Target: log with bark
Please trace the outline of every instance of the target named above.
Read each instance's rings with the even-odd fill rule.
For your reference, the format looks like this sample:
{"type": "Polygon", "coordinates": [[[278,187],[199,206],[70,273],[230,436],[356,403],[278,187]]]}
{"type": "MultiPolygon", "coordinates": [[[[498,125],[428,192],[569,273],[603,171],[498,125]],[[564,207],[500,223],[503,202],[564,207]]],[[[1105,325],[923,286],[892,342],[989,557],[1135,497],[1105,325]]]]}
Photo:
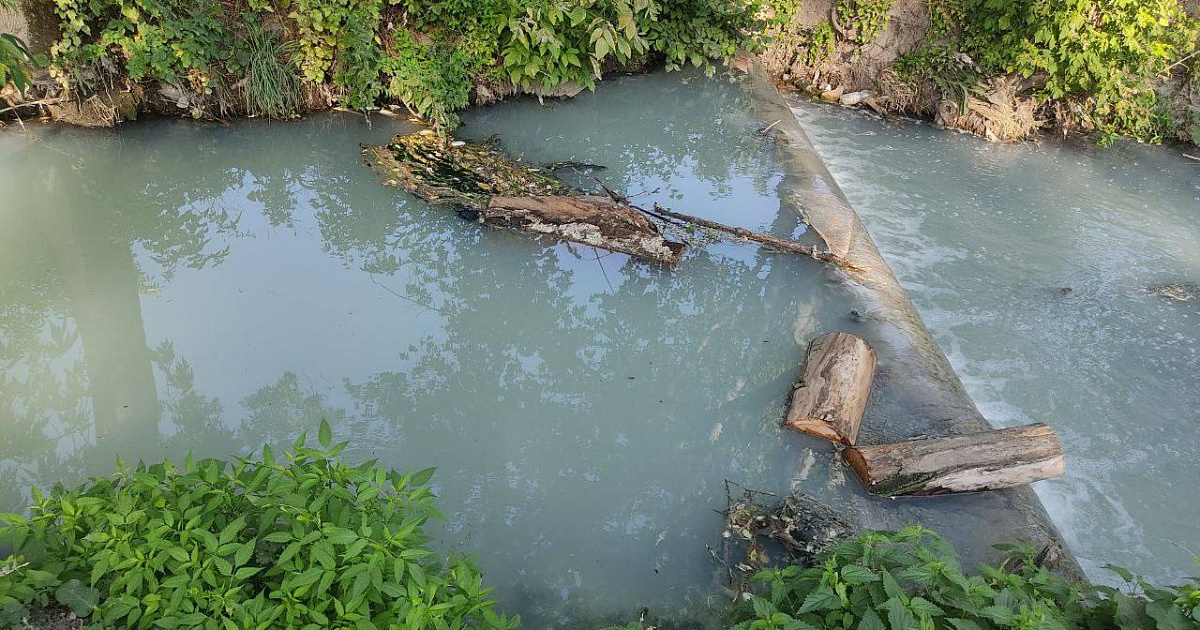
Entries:
{"type": "Polygon", "coordinates": [[[795,253],[832,263],[852,271],[857,269],[839,256],[789,240],[667,210],[655,204],[652,210],[636,206],[626,197],[605,188],[610,198],[594,196],[570,187],[548,173],[556,167],[577,163],[558,163],[546,168],[530,168],[506,156],[494,146],[446,140],[429,131],[397,136],[386,146],[363,146],[365,163],[385,176],[383,184],[404,189],[432,203],[452,206],[463,216],[486,223],[538,233],[624,253],[659,264],[674,265],[681,257],[685,244],[665,238],[658,224],[698,226],[726,233],[787,252],[795,253]]]}
{"type": "Polygon", "coordinates": [[[493,147],[456,141],[449,143],[430,132],[398,136],[388,145],[381,147],[364,146],[364,156],[369,166],[386,176],[385,185],[402,188],[432,203],[449,205],[459,210],[461,215],[495,226],[518,229],[620,252],[649,261],[670,266],[678,262],[686,246],[662,236],[658,226],[633,207],[610,198],[584,195],[538,169],[527,167],[505,156],[493,147]]]}
{"type": "Polygon", "coordinates": [[[1057,437],[1049,426],[1039,423],[1025,426],[947,437],[917,439],[891,444],[850,447],[843,452],[843,457],[871,493],[890,496],[908,495],[913,496],[974,492],[1010,487],[1065,475],[1065,456],[1057,437]]]}
{"type": "Polygon", "coordinates": [[[555,195],[532,197],[492,197],[480,216],[485,223],[556,236],[560,238],[644,258],[666,265],[676,265],[684,250],[684,245],[664,239],[654,224],[634,208],[619,203],[608,197],[555,195]]]}
{"type": "Polygon", "coordinates": [[[803,364],[801,379],[794,390],[788,415],[784,424],[790,428],[847,445],[854,445],[865,411],[872,385],[876,364],[876,353],[864,339],[850,333],[833,333],[817,337],[810,345],[803,364]]]}

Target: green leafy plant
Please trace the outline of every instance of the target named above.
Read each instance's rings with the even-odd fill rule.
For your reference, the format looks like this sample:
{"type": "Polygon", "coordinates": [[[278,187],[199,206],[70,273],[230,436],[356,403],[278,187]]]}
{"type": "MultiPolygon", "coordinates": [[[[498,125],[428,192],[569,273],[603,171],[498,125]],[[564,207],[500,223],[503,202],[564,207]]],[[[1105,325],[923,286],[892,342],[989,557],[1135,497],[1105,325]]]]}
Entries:
{"type": "Polygon", "coordinates": [[[1198,50],[1197,39],[1200,28],[1175,0],[963,0],[963,49],[984,67],[1038,79],[1041,95],[1051,99],[1075,99],[1084,103],[1094,125],[1105,135],[1127,135],[1146,140],[1158,140],[1171,118],[1163,112],[1156,88],[1179,59],[1198,50]]]}
{"type": "Polygon", "coordinates": [[[434,122],[442,128],[453,128],[459,123],[455,112],[467,106],[471,87],[465,54],[459,51],[438,52],[431,45],[418,43],[405,32],[400,32],[395,39],[394,50],[389,53],[383,63],[383,73],[387,80],[386,93],[391,98],[407,104],[416,114],[434,122]]]}
{"type": "Polygon", "coordinates": [[[753,51],[759,44],[747,35],[762,28],[757,19],[763,8],[757,0],[661,0],[657,13],[657,19],[643,23],[641,27],[652,50],[664,56],[668,69],[676,69],[686,64],[712,71],[711,60],[732,57],[741,49],[753,51]]]}
{"type": "Polygon", "coordinates": [[[131,468],[119,463],[114,476],[92,479],[75,490],[57,487],[47,495],[36,491],[30,517],[5,514],[0,537],[31,559],[10,558],[9,572],[0,576],[0,608],[12,615],[17,608],[55,601],[105,627],[221,630],[287,628],[377,628],[513,630],[519,622],[494,613],[479,571],[466,559],[438,557],[421,530],[428,519],[439,516],[428,484],[433,469],[403,474],[369,463],[353,466],[339,458],[347,443],[333,445],[330,426],[322,421],[318,447],[309,447],[303,434],[279,460],[268,446],[258,458],[188,460],[179,468],[169,462],[131,468]]]}
{"type": "Polygon", "coordinates": [[[977,90],[982,77],[979,71],[946,44],[930,44],[898,58],[895,65],[896,74],[904,81],[915,89],[919,89],[925,83],[931,83],[936,86],[942,98],[959,104],[960,113],[965,113],[968,99],[972,92],[977,90]]]}
{"type": "Polygon", "coordinates": [[[30,82],[29,69],[34,60],[23,40],[11,34],[4,33],[0,35],[0,89],[11,82],[19,92],[23,92],[30,82]]]}
{"type": "Polygon", "coordinates": [[[890,12],[892,8],[893,0],[837,0],[837,13],[839,21],[844,28],[853,30],[855,40],[862,44],[870,43],[887,27],[890,12]]]}
{"type": "Polygon", "coordinates": [[[910,527],[897,532],[872,532],[838,546],[821,562],[812,568],[789,566],[763,571],[754,578],[764,586],[764,592],[739,610],[733,630],[804,630],[821,629],[900,630],[982,630],[995,628],[1061,630],[1079,628],[1172,629],[1200,628],[1200,590],[1195,583],[1173,588],[1156,587],[1122,569],[1113,568],[1126,581],[1128,588],[1095,587],[1067,582],[1036,563],[1034,548],[1020,545],[997,545],[1010,556],[1004,567],[982,566],[976,576],[963,573],[952,546],[934,532],[920,527],[910,527]]]}
{"type": "Polygon", "coordinates": [[[249,21],[235,53],[235,69],[240,69],[244,74],[245,86],[244,91],[247,111],[253,114],[277,118],[282,118],[294,113],[299,107],[301,95],[300,79],[293,65],[287,60],[288,46],[282,43],[278,35],[261,27],[255,21],[249,21]]]}
{"type": "Polygon", "coordinates": [[[111,86],[124,76],[135,83],[156,78],[177,87],[191,104],[219,101],[200,113],[225,112],[224,85],[245,86],[245,112],[279,117],[295,112],[303,86],[323,86],[346,107],[365,110],[388,100],[404,102],[413,112],[446,128],[458,123],[455,113],[467,105],[474,84],[511,85],[548,92],[565,85],[591,88],[603,72],[637,65],[641,60],[660,55],[672,69],[687,64],[712,68],[711,62],[753,45],[749,33],[756,28],[757,0],[291,0],[248,0],[247,7],[210,0],[54,0],[63,35],[53,48],[52,72],[65,86],[87,90],[111,86]],[[290,59],[301,77],[298,89],[284,59],[290,59]]]}

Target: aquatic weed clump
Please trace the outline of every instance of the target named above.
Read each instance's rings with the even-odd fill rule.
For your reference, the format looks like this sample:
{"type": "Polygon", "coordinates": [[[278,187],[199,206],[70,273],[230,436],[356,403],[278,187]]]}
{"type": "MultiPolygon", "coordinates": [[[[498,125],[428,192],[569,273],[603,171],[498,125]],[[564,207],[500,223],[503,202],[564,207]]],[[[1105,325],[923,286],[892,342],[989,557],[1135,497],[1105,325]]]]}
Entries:
{"type": "Polygon", "coordinates": [[[279,461],[268,445],[258,457],[227,461],[188,458],[180,469],[169,461],[130,468],[119,463],[115,475],[91,479],[77,489],[54,488],[47,496],[36,491],[30,517],[4,514],[0,538],[26,556],[10,557],[0,575],[0,625],[7,627],[26,615],[31,607],[63,606],[101,627],[224,630],[326,628],[386,629],[403,628],[510,630],[519,623],[494,612],[479,571],[467,560],[441,557],[430,548],[422,526],[438,513],[428,483],[434,470],[403,474],[369,462],[352,467],[339,457],[347,443],[332,445],[330,426],[322,421],[318,447],[308,447],[302,434],[279,461]]]}

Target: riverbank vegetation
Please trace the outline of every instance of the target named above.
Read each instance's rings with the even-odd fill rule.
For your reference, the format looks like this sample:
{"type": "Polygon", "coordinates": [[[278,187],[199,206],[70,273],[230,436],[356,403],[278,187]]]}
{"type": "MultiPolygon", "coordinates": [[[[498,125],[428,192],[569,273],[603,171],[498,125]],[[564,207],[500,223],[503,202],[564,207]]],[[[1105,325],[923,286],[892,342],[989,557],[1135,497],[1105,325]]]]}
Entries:
{"type": "Polygon", "coordinates": [[[880,111],[916,115],[997,140],[1025,139],[1042,130],[1094,132],[1104,142],[1122,135],[1149,142],[1171,139],[1200,144],[1200,6],[1188,0],[484,0],[239,0],[53,0],[61,32],[41,66],[11,34],[0,40],[0,79],[23,93],[38,70],[52,77],[32,99],[51,104],[60,120],[109,124],[145,111],[210,119],[244,115],[283,118],[333,106],[362,111],[395,103],[443,128],[455,127],[459,110],[520,93],[565,97],[593,87],[606,72],[637,69],[650,62],[707,67],[742,50],[759,50],[778,80],[836,100],[845,94],[872,93],[864,102],[880,111]]]}
{"type": "Polygon", "coordinates": [[[279,458],[266,446],[260,456],[228,462],[213,459],[119,467],[115,475],[93,479],[73,490],[57,486],[46,495],[35,491],[30,516],[4,514],[0,540],[26,555],[10,557],[0,572],[0,627],[17,627],[33,611],[63,607],[100,628],[223,629],[378,628],[511,630],[520,622],[495,613],[479,571],[466,559],[440,556],[429,547],[423,525],[439,515],[429,483],[433,470],[402,474],[373,464],[350,465],[339,457],[347,443],[333,444],[329,425],[322,421],[318,446],[309,446],[304,434],[279,458]]]}
{"type": "Polygon", "coordinates": [[[1200,6],[1174,0],[806,0],[798,9],[786,8],[779,12],[796,16],[773,25],[767,62],[781,80],[836,99],[844,92],[867,90],[874,94],[870,105],[881,110],[917,115],[1000,140],[1024,139],[1042,128],[1095,132],[1104,142],[1120,135],[1151,142],[1171,139],[1200,144],[1200,6]],[[827,25],[837,36],[833,47],[815,37],[827,25]]]}
{"type": "Polygon", "coordinates": [[[881,630],[926,629],[981,630],[992,628],[1028,630],[1107,629],[1182,630],[1200,628],[1200,582],[1174,587],[1157,587],[1123,569],[1113,567],[1125,583],[1124,589],[1068,582],[1044,567],[1034,548],[1023,545],[998,545],[1007,558],[998,566],[983,565],[972,575],[961,570],[954,548],[936,533],[914,525],[897,532],[871,532],[841,544],[812,567],[789,566],[765,570],[754,577],[763,589],[735,612],[731,630],[785,630],[838,629],[881,630]]]}
{"type": "MultiPolygon", "coordinates": [[[[62,627],[197,629],[209,630],[323,628],[442,630],[516,630],[521,621],[498,613],[479,572],[469,560],[438,555],[422,530],[429,519],[439,517],[429,485],[433,470],[402,474],[370,462],[354,465],[340,457],[348,443],[334,444],[329,424],[322,421],[316,447],[303,434],[279,457],[267,446],[258,455],[229,462],[213,459],[119,467],[112,476],[95,478],[72,490],[58,485],[45,495],[35,489],[29,515],[0,514],[0,544],[16,551],[0,565],[0,625],[29,628],[27,619],[52,619],[62,627]]],[[[1107,629],[1184,630],[1200,628],[1200,582],[1162,588],[1114,566],[1126,586],[1119,588],[1067,581],[1046,568],[1045,556],[1024,545],[997,545],[1007,556],[1001,564],[964,573],[952,546],[934,532],[914,525],[898,532],[869,532],[844,540],[809,562],[768,568],[756,574],[730,614],[729,630],[874,630],[1107,629]]],[[[641,621],[626,630],[642,630],[641,621]]]]}
{"type": "Polygon", "coordinates": [[[138,109],[187,114],[201,119],[241,115],[284,117],[333,105],[361,111],[388,103],[403,104],[415,115],[447,128],[457,124],[456,112],[471,103],[487,103],[510,94],[569,95],[591,87],[606,71],[635,68],[648,61],[661,60],[669,67],[704,66],[738,51],[753,23],[753,10],[742,0],[305,0],[249,0],[233,2],[178,0],[53,0],[62,32],[50,51],[48,69],[56,84],[50,90],[54,96],[78,100],[97,96],[114,107],[112,93],[133,94],[138,109]]]}

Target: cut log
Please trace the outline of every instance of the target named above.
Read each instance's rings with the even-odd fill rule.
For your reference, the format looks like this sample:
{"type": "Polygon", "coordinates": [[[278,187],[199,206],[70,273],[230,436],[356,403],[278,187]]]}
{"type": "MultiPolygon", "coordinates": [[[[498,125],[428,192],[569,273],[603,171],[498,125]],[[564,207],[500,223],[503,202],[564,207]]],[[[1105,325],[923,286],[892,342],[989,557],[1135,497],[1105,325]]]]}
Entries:
{"type": "Polygon", "coordinates": [[[876,352],[860,337],[847,333],[832,333],[815,338],[810,345],[803,364],[801,378],[794,390],[788,415],[785,424],[790,428],[847,445],[854,445],[865,411],[872,385],[876,364],[876,352]]]}
{"type": "Polygon", "coordinates": [[[608,197],[594,196],[549,196],[506,197],[493,196],[479,217],[487,224],[525,230],[555,236],[561,239],[625,253],[666,265],[676,265],[684,250],[684,245],[664,238],[654,224],[634,208],[617,202],[608,197]]]}
{"type": "Polygon", "coordinates": [[[1057,437],[1049,426],[1039,423],[1025,426],[957,436],[917,439],[891,444],[853,447],[845,450],[842,455],[872,494],[891,496],[910,495],[914,496],[974,492],[1010,487],[1065,475],[1065,456],[1057,437]]]}

